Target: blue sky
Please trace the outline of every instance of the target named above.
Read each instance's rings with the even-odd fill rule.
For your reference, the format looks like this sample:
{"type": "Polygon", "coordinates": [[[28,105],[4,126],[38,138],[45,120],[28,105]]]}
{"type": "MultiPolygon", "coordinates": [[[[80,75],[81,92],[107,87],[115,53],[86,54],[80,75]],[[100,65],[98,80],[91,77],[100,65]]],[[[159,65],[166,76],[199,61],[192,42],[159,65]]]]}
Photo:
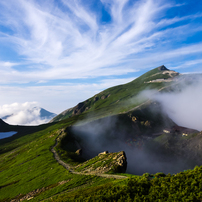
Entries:
{"type": "Polygon", "coordinates": [[[202,0],[196,0],[112,0],[9,0],[0,2],[0,82],[1,106],[6,104],[30,102],[38,102],[40,106],[52,112],[59,113],[109,87],[131,81],[145,72],[163,64],[168,68],[182,73],[193,72],[202,72],[202,0]]]}

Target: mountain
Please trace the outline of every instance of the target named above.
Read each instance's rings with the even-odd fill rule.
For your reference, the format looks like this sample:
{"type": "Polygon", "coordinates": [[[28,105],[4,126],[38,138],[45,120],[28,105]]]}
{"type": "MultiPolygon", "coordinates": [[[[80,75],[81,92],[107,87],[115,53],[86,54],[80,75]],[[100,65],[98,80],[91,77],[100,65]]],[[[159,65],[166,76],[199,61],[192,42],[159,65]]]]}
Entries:
{"type": "MultiPolygon", "coordinates": [[[[83,156],[87,159],[94,157],[98,153],[104,150],[109,150],[113,152],[120,150],[124,150],[127,154],[129,162],[142,161],[142,164],[137,164],[135,170],[132,162],[128,167],[128,172],[141,174],[145,172],[157,172],[160,170],[165,173],[172,172],[178,172],[185,169],[191,168],[195,165],[200,164],[200,153],[202,150],[197,145],[201,135],[199,131],[177,125],[165,112],[161,103],[141,95],[144,90],[148,90],[154,94],[172,92],[179,93],[185,85],[189,85],[193,82],[195,77],[187,75],[181,75],[177,72],[168,69],[163,65],[146,73],[134,80],[126,84],[117,86],[107,89],[96,95],[84,101],[54,117],[51,122],[77,120],[72,129],[67,132],[74,137],[74,141],[79,142],[80,146],[76,145],[77,149],[82,148],[83,152],[83,156]],[[151,158],[158,166],[151,167],[151,158]],[[145,156],[140,161],[139,156],[145,156]]],[[[69,139],[62,138],[60,149],[60,153],[63,153],[69,145],[69,139]]]]}
{"type": "Polygon", "coordinates": [[[43,119],[49,119],[49,120],[54,117],[56,116],[56,114],[48,111],[42,108],[40,108],[40,118],[43,119]]]}
{"type": "Polygon", "coordinates": [[[164,91],[179,77],[179,73],[174,71],[169,70],[163,65],[156,68],[146,73],[134,80],[126,84],[122,85],[115,86],[105,90],[94,96],[76,105],[76,106],[66,110],[52,119],[51,122],[63,120],[70,117],[77,115],[90,113],[97,114],[98,117],[102,117],[122,113],[130,110],[138,106],[147,100],[144,99],[136,101],[134,99],[142,90],[149,89],[156,89],[160,91],[164,91]]]}
{"type": "Polygon", "coordinates": [[[46,123],[52,119],[52,118],[56,116],[56,114],[50,112],[44,109],[43,108],[30,106],[29,108],[20,109],[17,111],[11,114],[7,114],[0,118],[3,120],[8,123],[15,125],[36,125],[44,123],[46,123]]]}
{"type": "Polygon", "coordinates": [[[195,82],[195,77],[191,77],[169,70],[163,65],[148,72],[127,84],[117,86],[107,89],[57,116],[51,123],[35,126],[16,126],[7,124],[0,119],[0,132],[17,131],[16,135],[0,140],[0,201],[9,201],[16,202],[25,200],[34,201],[52,201],[56,202],[65,201],[191,201],[201,201],[202,192],[201,179],[202,168],[201,164],[202,142],[202,132],[176,124],[167,114],[161,102],[142,96],[142,91],[150,89],[153,94],[165,92],[181,92],[182,86],[195,82]]]}
{"type": "MultiPolygon", "coordinates": [[[[83,150],[83,156],[88,159],[94,157],[98,153],[104,150],[110,150],[114,152],[118,150],[124,150],[127,154],[129,162],[140,161],[139,156],[144,156],[142,164],[137,164],[134,171],[132,162],[128,167],[128,172],[141,174],[145,172],[157,172],[160,170],[165,173],[172,172],[178,172],[185,169],[191,168],[195,165],[200,164],[200,154],[202,151],[197,145],[201,135],[198,130],[180,126],[173,121],[166,113],[161,103],[150,98],[140,95],[146,90],[153,94],[160,94],[171,92],[179,93],[184,88],[191,85],[196,79],[196,75],[182,75],[177,72],[168,69],[163,65],[146,73],[134,80],[126,84],[117,86],[107,89],[92,97],[78,104],[74,107],[66,110],[57,116],[53,118],[51,122],[62,121],[67,121],[73,118],[77,120],[72,130],[68,132],[74,137],[76,142],[80,142],[80,146],[83,150]],[[151,167],[151,158],[158,166],[151,167]],[[139,154],[131,154],[137,150],[139,154]]],[[[61,154],[68,147],[69,139],[63,138],[61,146],[61,154]]]]}

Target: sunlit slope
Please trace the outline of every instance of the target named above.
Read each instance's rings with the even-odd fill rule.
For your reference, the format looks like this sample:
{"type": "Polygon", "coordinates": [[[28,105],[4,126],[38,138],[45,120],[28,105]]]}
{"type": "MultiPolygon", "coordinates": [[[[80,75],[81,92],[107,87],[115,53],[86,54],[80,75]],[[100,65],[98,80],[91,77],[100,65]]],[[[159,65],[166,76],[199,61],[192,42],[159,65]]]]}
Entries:
{"type": "MultiPolygon", "coordinates": [[[[125,174],[129,179],[104,178],[96,175],[84,175],[71,173],[56,161],[51,151],[61,131],[67,131],[69,127],[85,117],[86,112],[76,115],[56,123],[42,125],[35,127],[11,126],[1,121],[0,129],[7,131],[13,130],[18,131],[18,135],[0,141],[0,201],[21,201],[25,200],[34,201],[94,201],[187,201],[201,201],[202,191],[201,180],[202,167],[197,167],[193,170],[189,170],[172,175],[166,175],[161,173],[153,174],[146,173],[142,176],[138,176],[125,174]]],[[[184,137],[180,132],[179,134],[160,134],[154,137],[155,145],[160,145],[164,146],[172,152],[176,147],[178,152],[184,151],[186,155],[189,151],[189,156],[195,155],[197,150],[193,150],[197,147],[201,137],[201,133],[193,134],[184,137]]],[[[164,119],[158,115],[155,120],[144,105],[145,108],[118,115],[117,118],[122,122],[118,122],[118,126],[122,127],[123,123],[129,129],[139,128],[140,130],[145,132],[150,126],[148,123],[151,122],[151,130],[155,133],[156,125],[161,126],[160,122],[164,119]]],[[[66,160],[74,165],[81,163],[72,158],[72,153],[68,145],[65,155],[66,160]]],[[[153,78],[147,75],[148,82],[155,80],[160,75],[153,73],[153,78]]],[[[72,146],[72,137],[66,132],[68,144],[72,146]]],[[[102,162],[97,161],[94,166],[95,157],[91,162],[94,168],[102,162]]],[[[85,168],[86,164],[82,164],[78,167],[77,172],[85,168]]],[[[57,152],[62,156],[64,153],[57,152]]],[[[201,153],[199,148],[197,153],[201,153]]]]}
{"type": "Polygon", "coordinates": [[[101,117],[120,113],[125,112],[137,106],[146,100],[137,100],[133,99],[143,90],[148,89],[160,89],[171,84],[172,80],[180,74],[176,72],[168,70],[165,66],[160,66],[146,73],[134,80],[126,84],[122,85],[115,86],[105,90],[97,94],[83,102],[80,103],[74,107],[66,110],[51,120],[54,121],[58,121],[83,113],[96,113],[98,117],[101,117]]]}
{"type": "Polygon", "coordinates": [[[50,150],[55,143],[55,140],[60,133],[61,130],[70,124],[75,121],[73,119],[65,123],[59,123],[51,125],[42,126],[38,132],[33,132],[37,129],[30,126],[30,130],[26,135],[24,131],[24,136],[19,137],[14,135],[13,138],[8,138],[6,142],[0,139],[0,201],[21,201],[27,199],[29,200],[33,198],[33,201],[40,201],[60,193],[66,190],[72,191],[72,189],[82,186],[92,186],[92,182],[95,182],[94,186],[106,183],[110,181],[115,181],[112,179],[106,179],[96,176],[89,176],[73,175],[62,166],[58,164],[50,150]],[[15,147],[11,147],[14,143],[15,147]]]}

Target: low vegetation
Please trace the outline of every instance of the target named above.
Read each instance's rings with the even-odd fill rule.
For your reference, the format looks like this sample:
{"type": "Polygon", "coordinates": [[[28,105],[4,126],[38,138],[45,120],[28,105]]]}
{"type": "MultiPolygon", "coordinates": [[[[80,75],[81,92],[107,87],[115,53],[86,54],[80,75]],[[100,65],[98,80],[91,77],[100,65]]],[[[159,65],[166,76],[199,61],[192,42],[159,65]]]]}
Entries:
{"type": "MultiPolygon", "coordinates": [[[[17,131],[18,134],[0,141],[0,202],[5,202],[9,201],[16,202],[25,200],[34,201],[52,201],[56,202],[65,201],[108,201],[112,202],[117,201],[152,201],[202,201],[202,184],[201,180],[202,174],[202,166],[197,166],[192,170],[188,170],[174,174],[168,174],[160,173],[152,174],[146,173],[141,176],[129,174],[120,174],[118,169],[115,165],[106,175],[99,176],[95,173],[86,175],[85,172],[89,166],[95,170],[100,167],[106,167],[111,164],[115,154],[105,154],[86,161],[75,153],[77,147],[75,143],[75,137],[68,131],[71,125],[74,125],[78,121],[84,120],[86,114],[85,110],[88,111],[88,116],[93,120],[110,115],[113,110],[114,114],[129,110],[139,104],[129,105],[124,105],[125,101],[136,95],[146,87],[155,88],[160,89],[166,85],[162,83],[156,83],[148,84],[143,81],[148,80],[153,75],[159,73],[158,67],[128,84],[110,88],[91,98],[85,102],[85,109],[83,113],[73,115],[71,110],[63,116],[60,115],[55,121],[62,119],[61,121],[34,127],[11,126],[1,123],[1,131],[17,131]],[[75,170],[75,172],[66,169],[56,161],[51,149],[58,143],[55,149],[62,160],[72,166],[75,170]],[[125,176],[125,178],[120,178],[120,176],[125,176]]],[[[119,119],[123,121],[125,126],[134,126],[141,130],[146,131],[152,126],[162,126],[161,117],[157,116],[155,122],[151,122],[152,114],[142,108],[141,110],[131,111],[126,116],[119,114],[119,119]],[[142,113],[148,115],[146,120],[142,115],[142,113]]],[[[189,136],[179,136],[178,141],[184,140],[184,144],[189,144],[189,140],[193,138],[197,141],[201,138],[202,133],[194,133],[189,136]]],[[[154,143],[168,143],[172,145],[167,137],[167,133],[157,136],[154,143]]],[[[124,126],[117,126],[119,131],[124,126]]],[[[158,74],[155,78],[162,77],[158,74]]],[[[170,76],[164,75],[166,79],[170,76]]]]}
{"type": "MultiPolygon", "coordinates": [[[[104,178],[94,175],[85,175],[73,174],[57,163],[53,157],[53,155],[50,151],[50,148],[55,144],[55,140],[58,136],[58,129],[63,131],[68,124],[67,121],[65,127],[63,122],[48,127],[43,130],[26,136],[26,141],[22,138],[17,138],[15,141],[19,142],[18,147],[7,152],[2,152],[0,160],[0,201],[17,201],[23,198],[32,201],[104,201],[190,201],[201,201],[202,197],[202,184],[201,180],[202,174],[202,167],[195,166],[195,169],[186,171],[171,175],[167,175],[160,173],[154,175],[146,173],[141,176],[130,175],[124,174],[129,178],[125,179],[104,178]]],[[[101,164],[96,158],[89,162],[92,165],[101,164]]],[[[78,167],[77,171],[80,171],[88,165],[88,163],[86,163],[78,167]]],[[[6,148],[10,143],[1,144],[1,148],[6,148]]]]}
{"type": "Polygon", "coordinates": [[[134,176],[124,180],[109,181],[99,185],[86,187],[81,189],[81,188],[68,193],[64,193],[60,195],[55,196],[48,200],[49,201],[99,201],[121,201],[140,201],[138,202],[146,201],[150,202],[157,201],[171,201],[169,202],[178,201],[201,201],[202,197],[202,184],[200,178],[202,174],[202,167],[195,167],[195,169],[182,172],[174,175],[159,173],[152,175],[145,173],[142,177],[134,176]]]}
{"type": "Polygon", "coordinates": [[[136,96],[142,91],[146,89],[156,89],[158,90],[170,85],[170,84],[162,82],[154,83],[147,83],[148,81],[156,79],[164,79],[171,78],[171,76],[167,74],[163,74],[164,70],[162,71],[158,69],[160,68],[156,68],[146,73],[134,80],[126,84],[113,87],[107,89],[79,104],[71,109],[65,111],[54,118],[53,121],[63,120],[72,116],[80,114],[86,114],[90,117],[92,112],[98,118],[125,112],[137,106],[147,99],[143,100],[134,102],[136,96]]]}

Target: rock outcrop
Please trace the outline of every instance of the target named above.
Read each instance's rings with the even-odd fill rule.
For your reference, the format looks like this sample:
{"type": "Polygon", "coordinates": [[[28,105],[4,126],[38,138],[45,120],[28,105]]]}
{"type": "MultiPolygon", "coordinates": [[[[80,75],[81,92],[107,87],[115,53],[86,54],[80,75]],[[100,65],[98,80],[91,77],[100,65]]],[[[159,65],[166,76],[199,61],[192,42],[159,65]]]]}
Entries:
{"type": "Polygon", "coordinates": [[[82,149],[78,149],[75,153],[80,156],[82,155],[82,149]]]}
{"type": "Polygon", "coordinates": [[[162,71],[167,70],[168,70],[164,65],[160,66],[159,65],[158,70],[162,71]]]}
{"type": "Polygon", "coordinates": [[[110,153],[107,151],[105,151],[100,153],[99,152],[98,156],[101,155],[110,153]]]}
{"type": "Polygon", "coordinates": [[[126,155],[124,151],[122,151],[114,153],[109,153],[106,151],[104,151],[97,156],[75,167],[75,170],[80,172],[82,173],[97,174],[113,172],[116,173],[125,173],[127,168],[127,160],[126,155]]]}
{"type": "Polygon", "coordinates": [[[116,169],[119,169],[115,171],[117,172],[124,173],[125,173],[125,172],[127,168],[127,160],[126,155],[124,151],[122,151],[117,154],[119,155],[117,155],[113,158],[116,162],[115,161],[116,169]]]}

